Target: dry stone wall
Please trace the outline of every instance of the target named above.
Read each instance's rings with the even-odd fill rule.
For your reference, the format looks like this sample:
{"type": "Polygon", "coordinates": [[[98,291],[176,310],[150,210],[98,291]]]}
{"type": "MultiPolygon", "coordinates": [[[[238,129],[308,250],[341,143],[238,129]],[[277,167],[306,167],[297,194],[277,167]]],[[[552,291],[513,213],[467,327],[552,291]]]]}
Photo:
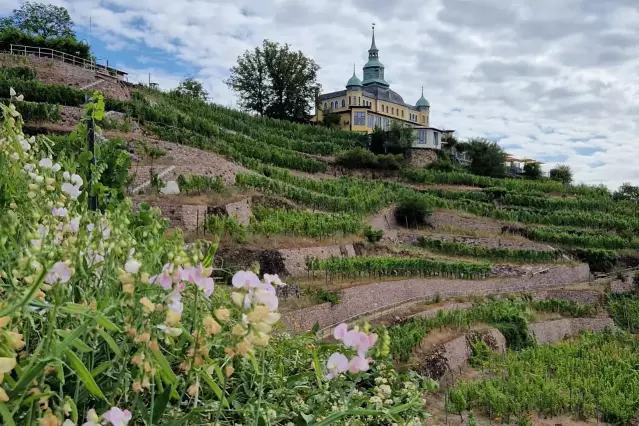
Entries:
{"type": "Polygon", "coordinates": [[[497,222],[493,222],[486,219],[484,220],[465,217],[455,213],[449,212],[434,212],[429,219],[429,223],[436,228],[466,229],[491,233],[497,234],[501,234],[502,225],[497,222]]]}
{"type": "Polygon", "coordinates": [[[334,257],[355,257],[355,252],[353,245],[341,245],[292,249],[283,249],[278,251],[282,257],[287,275],[294,277],[304,276],[307,272],[306,263],[306,259],[310,257],[314,258],[323,259],[334,257]]]}
{"type": "Polygon", "coordinates": [[[549,344],[558,342],[564,339],[578,334],[583,331],[598,332],[615,327],[612,319],[608,318],[572,318],[529,324],[528,329],[529,333],[534,337],[537,343],[542,344],[549,344]]]}
{"type": "Polygon", "coordinates": [[[424,168],[437,161],[437,154],[435,150],[420,148],[413,148],[409,150],[410,154],[410,159],[409,164],[414,167],[420,168],[424,168]]]}
{"type": "Polygon", "coordinates": [[[159,208],[163,216],[168,219],[171,227],[178,227],[184,230],[193,230],[203,223],[207,212],[207,205],[190,205],[170,203],[171,202],[156,201],[134,200],[133,202],[133,206],[136,210],[141,203],[146,203],[154,207],[159,208]]]}
{"type": "Polygon", "coordinates": [[[348,288],[340,292],[340,303],[335,305],[326,303],[282,314],[282,321],[291,331],[308,331],[317,322],[322,329],[347,321],[351,321],[360,316],[396,306],[412,301],[433,299],[438,295],[443,298],[466,297],[477,295],[484,296],[492,294],[537,291],[572,283],[587,282],[590,277],[589,267],[585,264],[576,266],[558,266],[536,274],[519,277],[478,281],[439,279],[415,279],[386,282],[348,288]]]}
{"type": "Polygon", "coordinates": [[[251,203],[251,198],[247,198],[233,203],[226,204],[225,207],[228,216],[233,217],[242,225],[247,226],[250,224],[250,220],[252,216],[251,203]]]}
{"type": "MultiPolygon", "coordinates": [[[[425,236],[432,239],[438,239],[445,242],[452,242],[484,247],[489,248],[507,248],[523,250],[551,251],[554,249],[549,245],[537,243],[523,239],[507,239],[499,238],[477,237],[446,235],[429,235],[425,236]]],[[[399,240],[405,244],[412,244],[417,243],[421,235],[413,233],[407,231],[399,232],[399,240]]]]}
{"type": "Polygon", "coordinates": [[[551,290],[538,292],[533,294],[533,300],[547,300],[556,299],[570,301],[583,305],[598,305],[602,303],[604,295],[600,292],[596,290],[551,290]]]}

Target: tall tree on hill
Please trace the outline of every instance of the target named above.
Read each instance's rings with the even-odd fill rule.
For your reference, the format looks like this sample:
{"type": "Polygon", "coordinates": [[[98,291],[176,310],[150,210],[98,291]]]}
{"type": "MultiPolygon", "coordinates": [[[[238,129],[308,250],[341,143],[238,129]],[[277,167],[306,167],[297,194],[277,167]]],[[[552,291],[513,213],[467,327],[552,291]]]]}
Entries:
{"type": "Polygon", "coordinates": [[[206,101],[208,97],[208,92],[204,90],[202,82],[199,81],[192,77],[189,77],[180,82],[178,87],[172,91],[172,93],[181,96],[185,96],[206,101]]]}
{"type": "Polygon", "coordinates": [[[550,170],[549,175],[551,179],[561,182],[567,185],[572,184],[573,176],[571,168],[567,165],[558,165],[558,166],[550,170]]]}
{"type": "Polygon", "coordinates": [[[40,36],[44,38],[69,37],[75,37],[73,29],[73,22],[66,8],[49,4],[26,1],[21,5],[19,9],[14,9],[11,16],[4,18],[0,24],[0,29],[10,28],[14,28],[34,36],[40,36]]]}
{"type": "Polygon", "coordinates": [[[458,150],[468,152],[471,157],[470,169],[473,174],[492,177],[504,177],[506,172],[505,167],[505,163],[506,153],[496,142],[491,142],[484,138],[470,138],[467,142],[458,144],[458,150]]]}
{"type": "Polygon", "coordinates": [[[321,87],[317,81],[317,74],[320,67],[310,58],[300,51],[296,52],[291,51],[289,44],[282,45],[264,39],[262,46],[246,52],[238,58],[237,63],[230,71],[230,78],[224,82],[239,95],[241,106],[248,110],[254,111],[261,115],[292,121],[303,122],[308,120],[315,95],[321,87]]]}

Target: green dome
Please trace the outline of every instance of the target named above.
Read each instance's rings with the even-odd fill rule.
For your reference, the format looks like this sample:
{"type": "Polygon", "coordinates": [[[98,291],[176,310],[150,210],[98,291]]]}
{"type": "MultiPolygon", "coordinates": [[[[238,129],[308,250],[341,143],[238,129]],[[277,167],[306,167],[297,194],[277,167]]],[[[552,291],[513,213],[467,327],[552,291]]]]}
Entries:
{"type": "Polygon", "coordinates": [[[425,99],[423,92],[423,87],[422,89],[422,94],[419,100],[417,101],[416,106],[417,108],[424,107],[430,107],[429,101],[425,99]]]}
{"type": "Polygon", "coordinates": [[[362,82],[356,75],[354,70],[352,76],[348,81],[346,85],[347,89],[349,87],[360,87],[362,86],[362,82]]]}

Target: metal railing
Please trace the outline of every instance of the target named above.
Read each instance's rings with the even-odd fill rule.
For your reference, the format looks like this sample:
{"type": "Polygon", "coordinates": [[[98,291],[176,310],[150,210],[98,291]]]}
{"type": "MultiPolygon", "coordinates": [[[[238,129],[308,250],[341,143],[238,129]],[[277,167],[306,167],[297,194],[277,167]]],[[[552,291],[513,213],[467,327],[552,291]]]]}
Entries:
{"type": "Polygon", "coordinates": [[[9,53],[13,55],[26,56],[35,56],[57,60],[93,71],[99,74],[120,79],[117,72],[115,69],[108,66],[108,60],[105,65],[99,64],[93,60],[89,60],[63,52],[52,49],[11,44],[10,47],[9,53]]]}

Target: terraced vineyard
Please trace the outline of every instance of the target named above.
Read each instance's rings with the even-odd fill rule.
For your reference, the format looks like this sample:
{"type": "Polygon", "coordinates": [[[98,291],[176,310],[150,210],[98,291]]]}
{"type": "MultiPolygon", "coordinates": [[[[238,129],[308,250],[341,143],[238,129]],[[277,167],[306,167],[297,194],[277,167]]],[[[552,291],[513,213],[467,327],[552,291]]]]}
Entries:
{"type": "MultiPolygon", "coordinates": [[[[554,276],[565,286],[596,287],[588,279],[588,272],[609,274],[596,291],[612,291],[615,286],[631,291],[636,284],[624,269],[633,264],[639,244],[639,211],[635,202],[615,200],[607,188],[564,184],[552,180],[503,179],[409,167],[386,173],[343,171],[334,160],[343,153],[367,142],[361,135],[259,117],[185,97],[137,87],[128,100],[105,99],[105,108],[135,127],[120,125],[118,133],[136,147],[133,166],[121,140],[98,148],[97,198],[104,212],[123,204],[128,176],[139,168],[149,175],[141,195],[132,196],[139,209],[126,236],[159,244],[161,226],[145,202],[160,208],[173,228],[166,235],[173,245],[184,234],[191,245],[203,238],[220,245],[220,270],[232,269],[236,264],[285,277],[292,291],[277,290],[282,297],[283,323],[293,331],[309,331],[317,314],[326,328],[408,303],[439,302],[433,287],[444,291],[454,284],[457,297],[472,305],[469,309],[438,314],[435,318],[418,317],[391,326],[386,343],[394,360],[411,368],[416,346],[435,329],[465,329],[480,324],[495,327],[506,337],[510,350],[501,360],[477,351],[475,360],[493,375],[451,385],[466,400],[462,410],[490,411],[490,416],[521,418],[534,411],[550,415],[569,413],[590,419],[601,413],[607,421],[620,425],[639,414],[634,393],[625,396],[613,379],[627,387],[636,385],[630,369],[614,357],[615,349],[632,363],[637,341],[630,334],[586,336],[559,346],[533,347],[527,327],[535,317],[581,318],[604,312],[569,300],[534,300],[527,294],[508,301],[489,301],[477,298],[508,291],[533,292],[552,289],[554,276]],[[402,227],[394,215],[394,208],[408,199],[429,207],[423,227],[402,227]],[[166,195],[164,180],[177,180],[182,187],[181,194],[166,195]],[[138,148],[143,144],[154,147],[160,142],[165,149],[154,157],[138,148]],[[593,374],[602,385],[599,391],[587,374],[593,374]],[[298,329],[296,322],[305,323],[305,330],[298,329]]],[[[51,152],[78,173],[86,173],[88,165],[83,138],[60,122],[83,103],[86,92],[67,85],[44,85],[26,68],[0,72],[0,92],[14,88],[26,101],[14,101],[30,127],[57,132],[51,152]]],[[[303,358],[300,377],[285,365],[286,347],[302,347],[293,342],[284,343],[270,354],[284,363],[275,368],[296,387],[324,387],[318,355],[303,358]]],[[[606,312],[628,333],[637,332],[637,301],[631,296],[616,296],[607,293],[606,312]]],[[[159,258],[144,250],[154,271],[175,257],[190,264],[192,258],[171,245],[159,258]]],[[[213,390],[206,393],[219,406],[235,397],[217,386],[208,374],[201,379],[213,390]]],[[[120,285],[114,274],[108,284],[115,295],[120,285]]],[[[178,340],[185,353],[193,336],[178,340]]],[[[247,359],[245,367],[256,368],[257,359],[247,359]]],[[[225,272],[215,283],[221,287],[229,274],[225,272]]],[[[196,318],[198,298],[188,312],[196,318]]],[[[241,304],[252,303],[249,289],[241,304]]],[[[113,384],[113,377],[102,377],[100,383],[113,384]]],[[[168,385],[165,400],[175,399],[168,385]]],[[[223,358],[224,347],[212,349],[223,358]]],[[[160,358],[161,368],[173,368],[160,358]]],[[[168,371],[159,383],[168,384],[168,371]]],[[[206,412],[201,421],[214,421],[206,412]]],[[[216,379],[226,375],[213,369],[216,379]]]]}

